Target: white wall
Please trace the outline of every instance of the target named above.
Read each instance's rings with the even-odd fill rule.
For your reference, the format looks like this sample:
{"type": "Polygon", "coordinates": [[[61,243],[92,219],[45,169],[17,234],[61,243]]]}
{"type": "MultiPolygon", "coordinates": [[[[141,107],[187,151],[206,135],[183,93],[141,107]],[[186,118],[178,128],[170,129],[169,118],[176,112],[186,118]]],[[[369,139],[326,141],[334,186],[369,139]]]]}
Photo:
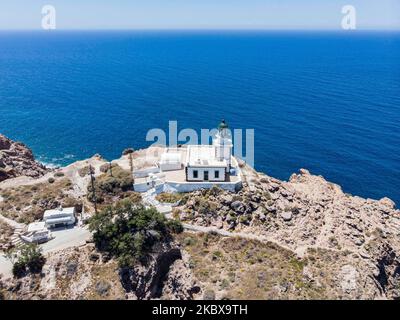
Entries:
{"type": "Polygon", "coordinates": [[[219,182],[225,181],[225,169],[224,167],[220,168],[204,168],[188,167],[188,180],[191,181],[204,181],[204,171],[208,171],[209,178],[208,181],[221,181],[219,182]],[[219,171],[219,178],[215,178],[215,171],[219,171]],[[195,178],[193,173],[197,170],[198,174],[198,178],[195,178]]]}
{"type": "Polygon", "coordinates": [[[149,168],[144,169],[140,170],[137,170],[133,172],[134,177],[139,178],[146,177],[151,173],[156,173],[160,172],[160,168],[156,167],[151,167],[149,168]]]}
{"type": "Polygon", "coordinates": [[[144,182],[142,183],[137,183],[133,185],[133,187],[134,191],[139,192],[145,192],[152,188],[153,187],[153,183],[151,182],[144,182]]]}
{"type": "Polygon", "coordinates": [[[166,171],[179,170],[182,168],[182,164],[180,162],[178,163],[162,163],[160,164],[160,168],[162,171],[166,171]]]}
{"type": "Polygon", "coordinates": [[[202,182],[180,183],[170,182],[166,182],[166,186],[167,185],[178,192],[191,192],[196,190],[205,189],[209,189],[213,187],[213,186],[217,186],[223,189],[228,191],[235,192],[239,191],[242,187],[242,183],[243,182],[239,181],[235,183],[229,182],[208,182],[210,183],[202,182]]]}

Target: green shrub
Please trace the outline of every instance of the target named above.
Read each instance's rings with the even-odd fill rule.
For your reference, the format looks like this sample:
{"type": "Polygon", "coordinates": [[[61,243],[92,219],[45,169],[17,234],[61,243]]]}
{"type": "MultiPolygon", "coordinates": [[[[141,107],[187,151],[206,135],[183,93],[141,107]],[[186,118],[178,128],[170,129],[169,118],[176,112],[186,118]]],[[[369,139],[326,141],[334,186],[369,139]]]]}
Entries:
{"type": "Polygon", "coordinates": [[[25,276],[28,271],[31,273],[40,273],[46,261],[46,260],[42,254],[41,249],[37,245],[33,244],[25,244],[8,255],[13,259],[11,260],[17,259],[13,264],[13,268],[12,270],[14,277],[18,277],[17,278],[25,276]]]}
{"type": "Polygon", "coordinates": [[[66,175],[62,172],[57,172],[53,175],[56,177],[63,177],[66,175]]]}
{"type": "MultiPolygon", "coordinates": [[[[96,178],[94,184],[97,202],[101,204],[107,196],[115,196],[120,195],[124,192],[132,190],[133,186],[133,180],[132,176],[130,172],[123,169],[117,165],[113,165],[112,176],[110,171],[96,178]]],[[[89,183],[88,188],[88,197],[89,201],[94,202],[93,195],[93,191],[91,183],[89,183]]],[[[105,165],[109,166],[108,164],[105,165]]]]}
{"type": "Polygon", "coordinates": [[[180,221],[176,220],[168,220],[167,222],[167,226],[171,232],[178,234],[179,233],[183,232],[183,227],[180,221]]]}
{"type": "Polygon", "coordinates": [[[204,215],[212,215],[216,214],[217,210],[217,204],[201,197],[196,197],[194,203],[194,210],[198,212],[199,214],[204,215]]]}
{"type": "Polygon", "coordinates": [[[215,291],[213,289],[207,288],[209,289],[206,289],[203,295],[203,300],[215,300],[215,291]]]}
{"type": "Polygon", "coordinates": [[[181,200],[182,198],[182,194],[178,193],[161,193],[156,196],[156,200],[157,200],[162,203],[176,203],[176,202],[181,200]]]}
{"type": "Polygon", "coordinates": [[[111,164],[111,167],[109,162],[104,164],[100,166],[100,171],[104,173],[108,172],[110,169],[110,167],[114,170],[115,169],[120,167],[116,164],[111,164]]]}
{"type": "Polygon", "coordinates": [[[22,261],[16,261],[13,265],[12,270],[13,276],[17,278],[20,278],[26,275],[27,269],[26,264],[22,261]]]}
{"type": "Polygon", "coordinates": [[[48,182],[51,184],[55,182],[55,179],[53,177],[49,177],[51,178],[48,178],[48,182]]]}
{"type": "Polygon", "coordinates": [[[213,185],[211,189],[209,189],[208,194],[215,196],[217,196],[221,194],[222,192],[223,194],[223,189],[216,185],[213,185]]]}
{"type": "Polygon", "coordinates": [[[78,173],[80,177],[84,177],[87,176],[90,172],[90,167],[88,166],[86,166],[78,170],[78,173]]]}
{"type": "Polygon", "coordinates": [[[186,246],[191,246],[195,244],[196,244],[196,240],[194,238],[190,237],[186,237],[185,239],[184,237],[183,244],[186,246]]]}
{"type": "Polygon", "coordinates": [[[140,193],[132,191],[128,191],[122,195],[122,199],[126,199],[132,202],[133,203],[140,203],[142,201],[142,197],[140,193]]]}
{"type": "Polygon", "coordinates": [[[126,155],[130,154],[134,152],[134,149],[132,148],[126,148],[122,153],[122,155],[126,155]]]}
{"type": "Polygon", "coordinates": [[[174,220],[168,221],[164,215],[160,213],[154,208],[147,209],[141,204],[134,203],[127,198],[118,202],[113,206],[109,206],[94,216],[89,221],[89,228],[93,233],[93,237],[96,247],[99,251],[106,252],[117,258],[121,267],[131,266],[137,262],[144,262],[155,244],[162,241],[167,241],[171,238],[171,234],[175,232],[181,232],[183,229],[179,221],[174,220]]]}

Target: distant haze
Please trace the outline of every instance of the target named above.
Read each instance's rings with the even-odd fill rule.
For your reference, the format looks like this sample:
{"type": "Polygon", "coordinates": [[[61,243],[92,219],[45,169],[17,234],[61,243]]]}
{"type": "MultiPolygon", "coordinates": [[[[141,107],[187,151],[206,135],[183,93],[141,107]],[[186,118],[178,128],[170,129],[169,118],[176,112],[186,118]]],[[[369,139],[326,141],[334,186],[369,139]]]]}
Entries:
{"type": "Polygon", "coordinates": [[[41,8],[45,5],[51,5],[56,8],[57,18],[57,29],[309,29],[313,30],[322,29],[340,29],[342,16],[341,9],[344,5],[353,5],[357,11],[357,29],[393,29],[400,30],[400,0],[226,0],[83,0],[79,1],[63,0],[1,0],[0,5],[0,30],[21,29],[41,29],[41,8]]]}

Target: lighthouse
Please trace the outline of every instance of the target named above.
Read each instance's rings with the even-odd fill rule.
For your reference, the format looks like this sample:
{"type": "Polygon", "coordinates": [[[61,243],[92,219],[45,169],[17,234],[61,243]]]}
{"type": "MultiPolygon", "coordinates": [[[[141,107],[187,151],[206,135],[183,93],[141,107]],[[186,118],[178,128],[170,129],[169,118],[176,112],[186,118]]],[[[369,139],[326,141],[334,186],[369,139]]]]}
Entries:
{"type": "Polygon", "coordinates": [[[227,165],[226,172],[230,172],[231,166],[232,148],[233,148],[231,136],[229,128],[225,120],[222,120],[218,127],[218,132],[213,140],[213,144],[215,148],[215,157],[220,161],[226,160],[227,165]]]}

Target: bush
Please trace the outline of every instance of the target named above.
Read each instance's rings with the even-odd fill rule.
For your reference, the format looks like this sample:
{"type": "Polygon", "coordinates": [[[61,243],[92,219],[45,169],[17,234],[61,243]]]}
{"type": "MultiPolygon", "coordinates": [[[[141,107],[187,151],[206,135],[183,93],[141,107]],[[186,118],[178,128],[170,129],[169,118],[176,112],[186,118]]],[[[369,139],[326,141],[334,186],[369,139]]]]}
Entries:
{"type": "MultiPolygon", "coordinates": [[[[113,165],[112,176],[110,171],[96,178],[94,185],[95,187],[96,199],[98,203],[102,203],[107,196],[114,196],[121,195],[121,193],[131,190],[133,187],[133,180],[132,176],[130,172],[123,169],[117,165],[113,165]]],[[[89,201],[94,202],[93,196],[93,192],[91,183],[89,183],[88,188],[88,197],[89,201]]],[[[105,164],[105,165],[109,167],[109,164],[105,164]]]]}
{"type": "Polygon", "coordinates": [[[90,167],[88,166],[86,166],[78,170],[78,173],[80,177],[84,177],[87,176],[90,172],[90,167]]]}
{"type": "Polygon", "coordinates": [[[13,276],[17,278],[20,278],[26,275],[27,269],[26,264],[22,261],[16,261],[13,265],[12,270],[13,276]]]}
{"type": "Polygon", "coordinates": [[[41,250],[37,245],[33,244],[25,244],[12,253],[10,253],[11,257],[18,259],[14,262],[12,271],[14,276],[18,278],[25,276],[28,271],[31,273],[40,273],[46,261],[42,254],[41,250]]]}
{"type": "Polygon", "coordinates": [[[120,267],[127,267],[131,266],[137,262],[144,262],[155,244],[162,241],[167,241],[171,238],[171,234],[175,232],[180,232],[183,230],[182,226],[179,222],[174,220],[168,221],[163,214],[160,213],[154,208],[147,209],[141,204],[134,203],[127,198],[118,202],[113,206],[109,206],[94,216],[89,221],[89,228],[93,233],[93,237],[96,247],[99,251],[106,252],[110,255],[118,259],[120,267]]]}
{"type": "Polygon", "coordinates": [[[55,179],[53,177],[49,177],[51,178],[48,178],[48,182],[51,184],[55,182],[55,179]]]}
{"type": "Polygon", "coordinates": [[[195,244],[196,244],[196,240],[194,238],[190,237],[186,237],[185,239],[184,237],[183,244],[186,246],[191,246],[195,244]]]}
{"type": "Polygon", "coordinates": [[[57,172],[53,175],[56,177],[63,177],[66,175],[62,172],[57,172]]]}
{"type": "Polygon", "coordinates": [[[157,200],[162,203],[175,203],[181,200],[182,198],[182,194],[178,193],[161,193],[156,196],[156,200],[157,200]]]}
{"type": "MultiPolygon", "coordinates": [[[[108,172],[110,169],[110,163],[106,163],[100,166],[100,171],[104,173],[108,172]]],[[[111,164],[112,169],[119,167],[117,164],[111,164]]]]}
{"type": "Polygon", "coordinates": [[[215,215],[217,212],[217,204],[213,202],[201,197],[197,197],[196,199],[195,197],[194,210],[196,211],[201,215],[215,215]]]}
{"type": "Polygon", "coordinates": [[[223,194],[223,189],[216,185],[213,185],[211,189],[210,188],[208,193],[211,195],[216,196],[217,196],[221,194],[222,192],[223,194]]]}
{"type": "Polygon", "coordinates": [[[128,192],[122,195],[122,199],[126,199],[132,202],[133,203],[140,203],[142,200],[142,198],[141,194],[137,192],[131,191],[132,192],[128,192]]]}
{"type": "Polygon", "coordinates": [[[215,300],[215,291],[211,289],[206,289],[203,295],[203,300],[215,300]]]}
{"type": "Polygon", "coordinates": [[[177,220],[170,220],[167,222],[167,226],[170,230],[172,232],[177,234],[183,232],[183,227],[181,222],[177,220]]]}
{"type": "Polygon", "coordinates": [[[122,155],[126,155],[130,154],[134,152],[134,149],[132,148],[126,148],[122,153],[122,155]]]}

